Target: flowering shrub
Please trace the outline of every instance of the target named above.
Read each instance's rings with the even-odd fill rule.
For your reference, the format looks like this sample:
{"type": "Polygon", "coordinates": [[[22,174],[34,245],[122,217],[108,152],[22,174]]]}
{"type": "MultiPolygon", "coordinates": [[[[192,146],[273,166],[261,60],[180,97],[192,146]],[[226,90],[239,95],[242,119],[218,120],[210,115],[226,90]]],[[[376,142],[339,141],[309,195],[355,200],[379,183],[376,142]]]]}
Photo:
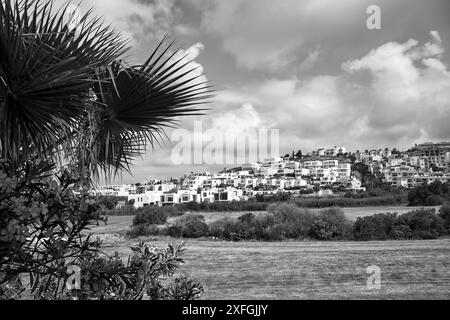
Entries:
{"type": "Polygon", "coordinates": [[[159,250],[144,243],[132,249],[132,254],[125,265],[117,254],[110,256],[101,251],[101,241],[93,238],[89,228],[102,219],[103,207],[91,199],[80,185],[78,177],[66,169],[57,174],[50,174],[56,170],[52,164],[41,162],[33,163],[27,162],[11,175],[11,170],[6,163],[0,162],[0,299],[173,299],[193,299],[203,292],[203,287],[184,276],[168,281],[183,261],[181,257],[183,250],[182,246],[169,245],[167,249],[159,250]],[[69,269],[77,265],[81,271],[81,286],[76,290],[68,290],[66,283],[70,276],[69,269]]]}

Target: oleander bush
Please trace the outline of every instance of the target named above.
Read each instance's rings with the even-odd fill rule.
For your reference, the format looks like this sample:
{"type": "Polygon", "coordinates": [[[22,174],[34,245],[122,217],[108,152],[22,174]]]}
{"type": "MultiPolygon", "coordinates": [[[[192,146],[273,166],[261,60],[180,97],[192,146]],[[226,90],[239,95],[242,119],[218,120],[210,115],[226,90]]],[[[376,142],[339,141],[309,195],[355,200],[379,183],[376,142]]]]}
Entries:
{"type": "Polygon", "coordinates": [[[117,254],[111,256],[102,251],[102,243],[90,234],[90,228],[102,219],[102,205],[97,203],[86,193],[78,187],[79,181],[76,173],[63,169],[60,173],[50,174],[56,167],[52,164],[37,161],[24,164],[14,177],[7,174],[9,165],[0,161],[0,299],[87,299],[92,300],[149,299],[193,299],[203,292],[203,287],[185,276],[180,278],[173,277],[182,261],[183,248],[178,245],[159,250],[143,243],[132,249],[132,254],[125,265],[117,254]],[[81,287],[75,290],[68,290],[65,285],[70,275],[68,270],[74,266],[80,267],[81,287]]]}

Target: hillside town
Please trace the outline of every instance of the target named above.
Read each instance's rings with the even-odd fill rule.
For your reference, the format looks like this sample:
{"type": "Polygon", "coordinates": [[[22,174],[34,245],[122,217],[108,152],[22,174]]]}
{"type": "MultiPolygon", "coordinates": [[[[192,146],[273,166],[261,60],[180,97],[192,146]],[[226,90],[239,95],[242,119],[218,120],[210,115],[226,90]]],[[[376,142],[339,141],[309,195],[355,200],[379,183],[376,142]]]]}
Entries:
{"type": "Polygon", "coordinates": [[[345,147],[336,146],[328,149],[318,149],[304,155],[300,151],[280,157],[269,158],[263,161],[217,172],[188,173],[179,178],[166,180],[156,180],[130,185],[112,185],[104,186],[92,191],[98,195],[115,196],[124,198],[138,208],[150,205],[164,206],[192,202],[200,203],[227,202],[245,200],[260,195],[273,195],[283,191],[295,195],[320,196],[329,196],[336,193],[365,191],[364,174],[369,174],[383,183],[396,187],[411,188],[424,183],[431,183],[435,181],[450,182],[450,142],[419,144],[405,151],[387,148],[383,149],[348,152],[345,147]]]}

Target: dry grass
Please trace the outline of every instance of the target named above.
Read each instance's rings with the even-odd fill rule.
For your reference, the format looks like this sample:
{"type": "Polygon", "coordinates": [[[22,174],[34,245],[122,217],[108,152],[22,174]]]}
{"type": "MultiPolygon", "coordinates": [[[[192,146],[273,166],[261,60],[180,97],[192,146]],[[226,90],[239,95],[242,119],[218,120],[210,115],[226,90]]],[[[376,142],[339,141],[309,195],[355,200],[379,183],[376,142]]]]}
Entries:
{"type": "MultiPolygon", "coordinates": [[[[439,240],[418,241],[348,242],[277,242],[273,243],[245,242],[234,243],[215,241],[201,241],[195,240],[187,242],[186,262],[181,271],[189,273],[206,286],[206,292],[202,299],[397,299],[450,299],[450,239],[439,240]],[[366,286],[367,277],[366,268],[371,265],[378,265],[381,269],[382,288],[378,290],[368,290],[366,286]]],[[[131,223],[131,217],[111,217],[108,226],[98,226],[93,230],[103,238],[109,251],[117,251],[124,257],[130,253],[129,247],[143,240],[152,242],[160,248],[175,240],[168,238],[147,238],[132,241],[125,239],[122,235],[131,223]]]]}

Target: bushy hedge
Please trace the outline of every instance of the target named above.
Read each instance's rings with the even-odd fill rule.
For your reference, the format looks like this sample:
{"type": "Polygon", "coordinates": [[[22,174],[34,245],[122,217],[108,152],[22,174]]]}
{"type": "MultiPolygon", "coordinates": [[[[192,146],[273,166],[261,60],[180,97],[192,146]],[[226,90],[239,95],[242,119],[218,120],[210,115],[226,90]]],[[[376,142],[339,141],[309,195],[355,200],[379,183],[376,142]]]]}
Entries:
{"type": "Polygon", "coordinates": [[[272,214],[269,213],[258,216],[250,213],[241,216],[237,219],[224,218],[213,222],[209,225],[210,231],[210,236],[220,239],[231,241],[256,240],[283,240],[279,237],[274,237],[272,234],[272,229],[275,225],[275,220],[272,214]]]}
{"type": "Polygon", "coordinates": [[[290,203],[281,203],[277,204],[273,204],[268,207],[267,211],[273,214],[275,222],[278,226],[276,229],[282,232],[281,235],[282,237],[292,239],[303,238],[307,237],[313,222],[313,217],[311,213],[307,210],[303,208],[300,208],[294,204],[290,203]]]}
{"type": "MultiPolygon", "coordinates": [[[[353,235],[356,240],[386,240],[393,236],[392,229],[397,218],[397,213],[381,213],[370,216],[362,217],[358,218],[353,227],[353,235]]],[[[401,227],[400,229],[397,231],[401,231],[401,227]]],[[[393,237],[397,239],[397,236],[393,237]]]]}
{"type": "Polygon", "coordinates": [[[214,222],[210,226],[210,235],[217,238],[231,241],[252,240],[275,241],[290,239],[302,239],[311,238],[319,240],[323,240],[342,239],[351,234],[351,222],[347,220],[341,210],[334,208],[326,210],[316,215],[314,215],[306,209],[300,208],[291,203],[270,204],[267,213],[257,216],[251,213],[243,215],[236,219],[224,218],[214,222]]]}
{"type": "Polygon", "coordinates": [[[428,185],[425,183],[410,190],[408,194],[408,201],[410,206],[434,206],[443,204],[446,201],[450,200],[450,187],[448,183],[441,183],[440,181],[436,181],[428,185]]]}
{"type": "Polygon", "coordinates": [[[136,237],[155,235],[155,236],[160,235],[164,235],[165,233],[163,228],[159,225],[138,224],[131,227],[132,228],[128,231],[127,235],[132,238],[138,238],[136,237]]]}
{"type": "Polygon", "coordinates": [[[181,212],[176,209],[175,207],[171,206],[164,207],[148,206],[136,210],[135,216],[133,220],[133,224],[131,230],[126,234],[130,237],[134,238],[142,236],[157,235],[165,235],[166,233],[162,225],[166,224],[169,217],[181,216],[181,212]]]}
{"type": "Polygon", "coordinates": [[[371,216],[363,217],[358,218],[353,227],[353,235],[356,240],[385,240],[392,239],[396,240],[411,239],[434,239],[442,235],[447,234],[446,221],[440,216],[436,214],[434,209],[418,209],[399,216],[395,213],[378,214],[371,216]]]}
{"type": "Polygon", "coordinates": [[[153,212],[156,210],[161,210],[166,213],[168,217],[181,216],[184,212],[181,208],[173,206],[158,207],[156,206],[148,206],[137,208],[130,204],[120,207],[115,208],[106,212],[107,215],[112,216],[134,216],[138,214],[144,214],[149,212],[153,212]]]}
{"type": "Polygon", "coordinates": [[[341,209],[337,208],[332,208],[330,209],[322,210],[319,214],[314,217],[313,222],[311,226],[309,231],[309,235],[313,238],[319,240],[331,240],[352,239],[352,222],[346,218],[344,213],[341,209]]]}
{"type": "Polygon", "coordinates": [[[269,205],[266,213],[256,215],[252,213],[246,213],[235,219],[226,217],[207,224],[203,216],[192,213],[179,217],[166,228],[162,226],[157,226],[156,222],[162,223],[166,217],[163,213],[161,217],[157,215],[146,216],[136,215],[135,224],[129,235],[133,237],[153,235],[166,235],[179,238],[191,238],[212,237],[228,241],[247,241],[251,240],[266,241],[280,241],[290,239],[309,239],[329,241],[334,240],[355,240],[359,241],[378,240],[425,239],[433,239],[446,234],[450,231],[450,204],[441,208],[439,215],[436,214],[434,209],[428,210],[423,209],[417,210],[401,215],[394,213],[382,213],[360,218],[354,223],[346,218],[341,208],[328,208],[314,214],[304,208],[300,208],[294,204],[285,202],[269,205]]]}
{"type": "Polygon", "coordinates": [[[440,208],[439,213],[440,218],[443,219],[444,223],[444,227],[445,227],[448,233],[450,233],[450,202],[449,202],[445,204],[440,208]]]}
{"type": "Polygon", "coordinates": [[[167,235],[174,237],[181,238],[198,238],[209,235],[209,228],[205,221],[204,217],[200,215],[196,214],[188,214],[183,216],[176,219],[174,223],[167,228],[167,235]]]}
{"type": "Polygon", "coordinates": [[[133,220],[133,225],[145,224],[150,225],[161,225],[166,223],[168,218],[182,215],[182,213],[172,206],[163,207],[149,206],[138,209],[136,214],[133,220]]]}
{"type": "Polygon", "coordinates": [[[149,207],[149,208],[140,212],[136,214],[133,220],[133,226],[142,224],[151,225],[159,225],[164,224],[167,222],[168,214],[162,208],[156,207],[149,207]]]}

